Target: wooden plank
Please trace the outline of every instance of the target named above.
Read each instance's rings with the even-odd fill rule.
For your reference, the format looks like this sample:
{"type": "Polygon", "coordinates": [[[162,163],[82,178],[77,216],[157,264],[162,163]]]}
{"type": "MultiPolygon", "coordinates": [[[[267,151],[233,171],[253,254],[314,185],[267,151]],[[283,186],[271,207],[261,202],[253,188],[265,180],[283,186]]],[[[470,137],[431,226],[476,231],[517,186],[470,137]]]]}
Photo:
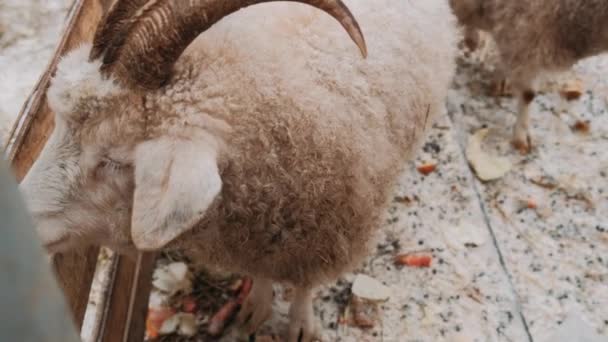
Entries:
{"type": "MultiPolygon", "coordinates": [[[[103,13],[103,9],[109,6],[112,0],[76,0],[73,5],[68,15],[67,25],[57,49],[48,67],[23,107],[19,115],[6,148],[6,155],[11,163],[15,176],[21,181],[38,156],[54,126],[53,115],[47,103],[46,92],[56,66],[61,56],[84,42],[92,41],[96,26],[103,13]]],[[[88,301],[88,297],[97,261],[98,248],[91,248],[85,251],[77,253],[67,253],[63,255],[54,257],[56,275],[70,306],[76,326],[81,327],[82,322],[88,301]]]]}
{"type": "Polygon", "coordinates": [[[123,256],[116,258],[113,283],[105,303],[106,310],[104,314],[102,326],[97,341],[108,342],[142,342],[145,334],[145,321],[148,305],[152,276],[156,259],[156,254],[150,253],[140,253],[135,261],[123,256]]]}
{"type": "Polygon", "coordinates": [[[71,253],[57,254],[53,256],[53,264],[56,276],[65,296],[72,313],[76,326],[81,330],[82,324],[89,300],[89,295],[95,271],[98,256],[99,248],[95,247],[80,251],[71,253]]]}

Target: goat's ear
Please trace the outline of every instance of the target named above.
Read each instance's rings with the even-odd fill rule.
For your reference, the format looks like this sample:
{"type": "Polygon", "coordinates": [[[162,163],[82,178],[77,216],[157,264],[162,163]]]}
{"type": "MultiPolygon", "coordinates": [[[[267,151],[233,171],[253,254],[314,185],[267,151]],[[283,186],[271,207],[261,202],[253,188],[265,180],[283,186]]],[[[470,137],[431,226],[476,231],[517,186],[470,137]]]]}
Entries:
{"type": "Polygon", "coordinates": [[[206,144],[178,139],[162,138],[142,143],[135,149],[135,186],[131,233],[134,244],[141,250],[158,250],[191,228],[201,219],[220,191],[222,184],[217,165],[215,149],[206,144]]]}

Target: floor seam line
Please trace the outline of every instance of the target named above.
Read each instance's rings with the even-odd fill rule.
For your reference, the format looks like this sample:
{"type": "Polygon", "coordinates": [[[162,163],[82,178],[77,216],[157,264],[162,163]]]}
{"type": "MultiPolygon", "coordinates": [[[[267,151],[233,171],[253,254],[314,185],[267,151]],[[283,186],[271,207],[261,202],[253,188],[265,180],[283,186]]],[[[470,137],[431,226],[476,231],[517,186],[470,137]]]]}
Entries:
{"type": "MultiPolygon", "coordinates": [[[[473,171],[472,171],[467,162],[467,167],[469,178],[471,179],[473,187],[484,221],[493,241],[494,246],[498,255],[499,260],[501,267],[505,273],[515,300],[515,304],[529,342],[534,342],[534,340],[529,329],[529,327],[524,314],[519,294],[516,289],[510,272],[507,266],[490,220],[478,185],[478,181],[473,171]]],[[[451,116],[445,111],[453,130],[451,133],[458,146],[459,150],[466,163],[467,161],[465,147],[460,142],[455,132],[456,126],[451,116]]]]}

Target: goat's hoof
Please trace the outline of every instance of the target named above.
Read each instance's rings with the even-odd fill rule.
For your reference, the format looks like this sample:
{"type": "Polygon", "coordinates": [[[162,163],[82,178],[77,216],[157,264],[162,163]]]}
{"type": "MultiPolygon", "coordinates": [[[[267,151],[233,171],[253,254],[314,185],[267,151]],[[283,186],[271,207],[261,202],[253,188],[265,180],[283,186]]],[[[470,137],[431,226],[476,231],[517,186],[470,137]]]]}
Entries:
{"type": "Polygon", "coordinates": [[[316,324],[315,317],[311,315],[308,317],[291,317],[289,326],[287,342],[307,342],[322,341],[320,330],[316,324]]]}
{"type": "Polygon", "coordinates": [[[261,325],[271,316],[272,312],[273,292],[272,283],[265,280],[256,280],[254,279],[251,292],[242,305],[236,319],[238,325],[242,331],[248,334],[252,334],[256,332],[261,325]]]}
{"type": "Polygon", "coordinates": [[[520,152],[520,154],[525,155],[529,154],[531,151],[531,141],[529,137],[525,138],[527,139],[515,138],[511,141],[511,143],[512,147],[520,152]]]}

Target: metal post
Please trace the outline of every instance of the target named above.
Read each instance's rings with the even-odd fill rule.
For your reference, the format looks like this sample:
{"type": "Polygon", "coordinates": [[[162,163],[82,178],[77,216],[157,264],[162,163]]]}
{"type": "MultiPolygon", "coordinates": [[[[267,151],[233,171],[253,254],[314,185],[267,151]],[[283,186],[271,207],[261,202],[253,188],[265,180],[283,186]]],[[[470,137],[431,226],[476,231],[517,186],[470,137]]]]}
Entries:
{"type": "Polygon", "coordinates": [[[0,341],[15,342],[37,342],[48,341],[75,342],[80,340],[62,294],[53,275],[48,261],[36,235],[19,192],[4,160],[0,157],[0,341]]]}

